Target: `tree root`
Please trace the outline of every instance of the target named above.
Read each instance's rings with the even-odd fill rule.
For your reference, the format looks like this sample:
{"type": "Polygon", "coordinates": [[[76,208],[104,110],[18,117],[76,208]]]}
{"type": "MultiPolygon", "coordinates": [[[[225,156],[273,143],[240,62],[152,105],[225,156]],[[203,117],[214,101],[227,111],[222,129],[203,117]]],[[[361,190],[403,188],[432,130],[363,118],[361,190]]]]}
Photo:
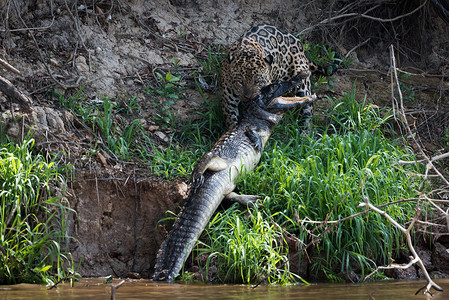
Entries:
{"type": "Polygon", "coordinates": [[[33,105],[33,103],[31,99],[26,95],[15,87],[9,80],[1,76],[0,77],[0,91],[10,98],[16,100],[16,102],[20,105],[22,109],[28,112],[30,112],[33,105]]]}

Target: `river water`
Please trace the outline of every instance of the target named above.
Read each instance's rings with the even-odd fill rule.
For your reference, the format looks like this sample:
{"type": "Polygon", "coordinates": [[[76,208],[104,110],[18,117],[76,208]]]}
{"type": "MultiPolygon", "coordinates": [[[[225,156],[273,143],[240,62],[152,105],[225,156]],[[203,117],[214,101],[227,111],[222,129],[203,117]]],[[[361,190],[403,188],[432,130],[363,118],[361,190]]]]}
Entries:
{"type": "MultiPolygon", "coordinates": [[[[128,280],[116,290],[116,299],[199,299],[203,300],[214,299],[246,300],[261,299],[271,300],[310,299],[316,300],[327,299],[358,299],[369,300],[392,299],[396,300],[407,299],[449,299],[449,279],[444,279],[434,281],[443,288],[444,292],[433,291],[433,297],[420,294],[415,297],[415,292],[421,287],[425,285],[425,281],[388,281],[360,284],[314,284],[307,286],[300,285],[288,286],[260,286],[256,288],[246,285],[212,285],[190,284],[176,284],[154,283],[148,280],[128,280]]],[[[106,284],[104,279],[99,278],[95,279],[83,279],[72,287],[68,284],[61,284],[56,288],[47,291],[45,286],[39,285],[23,284],[7,286],[0,286],[0,300],[33,299],[111,299],[111,284],[106,284]]],[[[121,280],[114,280],[112,284],[117,285],[121,280]]]]}

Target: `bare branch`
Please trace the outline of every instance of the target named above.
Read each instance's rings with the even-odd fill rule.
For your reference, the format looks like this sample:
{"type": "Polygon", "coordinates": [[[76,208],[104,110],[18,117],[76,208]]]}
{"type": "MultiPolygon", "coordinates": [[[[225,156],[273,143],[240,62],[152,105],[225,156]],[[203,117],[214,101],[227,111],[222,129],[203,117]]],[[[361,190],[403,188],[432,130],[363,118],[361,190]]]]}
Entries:
{"type": "Polygon", "coordinates": [[[395,18],[385,19],[379,18],[368,15],[366,14],[375,8],[379,7],[377,6],[372,7],[363,13],[348,13],[339,15],[325,19],[320,22],[301,31],[299,34],[300,35],[307,33],[317,26],[327,24],[333,21],[343,18],[355,17],[359,17],[368,19],[380,22],[393,22],[405,17],[413,14],[420,10],[420,9],[424,7],[427,2],[427,0],[425,0],[421,5],[412,11],[408,13],[394,17],[395,18]]]}
{"type": "Polygon", "coordinates": [[[21,72],[11,65],[6,61],[0,58],[0,66],[1,66],[10,71],[18,75],[22,75],[21,72]]]}
{"type": "MultiPolygon", "coordinates": [[[[399,164],[404,165],[419,163],[427,162],[427,160],[425,159],[420,159],[422,160],[412,161],[408,161],[398,160],[399,164]]],[[[449,151],[448,153],[444,153],[431,158],[430,157],[430,162],[433,162],[444,158],[449,157],[449,151]]]]}
{"type": "MultiPolygon", "coordinates": [[[[395,112],[395,108],[397,108],[400,114],[403,124],[404,124],[409,136],[411,137],[414,143],[423,157],[424,157],[427,162],[426,175],[429,170],[433,170],[447,186],[449,186],[449,182],[433,164],[432,160],[426,155],[421,146],[416,140],[411,130],[405,115],[405,111],[403,103],[403,99],[397,72],[395,56],[394,55],[394,50],[393,45],[390,45],[391,70],[392,74],[391,79],[391,87],[393,110],[395,112]],[[399,103],[395,96],[394,90],[394,86],[398,86],[397,90],[399,99],[399,103]]],[[[396,114],[394,113],[395,118],[396,120],[396,114]]]]}
{"type": "Polygon", "coordinates": [[[111,285],[111,300],[115,300],[115,295],[116,291],[119,287],[125,283],[125,280],[123,280],[116,285],[111,285]]]}
{"type": "Polygon", "coordinates": [[[0,91],[2,92],[7,96],[11,98],[16,100],[17,102],[21,107],[23,109],[29,112],[30,111],[33,104],[32,100],[26,95],[16,88],[10,81],[5,78],[1,76],[0,77],[0,91]]]}
{"type": "MultiPolygon", "coordinates": [[[[443,289],[435,283],[433,281],[427,271],[422,261],[418,255],[413,245],[412,239],[410,233],[421,212],[421,208],[417,208],[417,212],[411,223],[409,225],[407,229],[401,225],[384,211],[379,209],[370,203],[369,199],[364,193],[364,180],[362,183],[362,196],[365,201],[360,203],[359,206],[361,207],[365,206],[380,214],[389,220],[394,226],[400,230],[405,234],[408,246],[412,254],[411,261],[407,265],[403,265],[391,264],[386,267],[378,267],[377,270],[384,268],[401,268],[405,269],[416,263],[417,263],[424,275],[427,281],[427,285],[417,291],[416,294],[425,289],[423,294],[429,294],[431,295],[430,291],[432,287],[438,291],[442,291],[443,289]]],[[[365,281],[366,279],[369,277],[365,277],[365,281]]],[[[371,276],[374,272],[370,274],[371,276]]]]}

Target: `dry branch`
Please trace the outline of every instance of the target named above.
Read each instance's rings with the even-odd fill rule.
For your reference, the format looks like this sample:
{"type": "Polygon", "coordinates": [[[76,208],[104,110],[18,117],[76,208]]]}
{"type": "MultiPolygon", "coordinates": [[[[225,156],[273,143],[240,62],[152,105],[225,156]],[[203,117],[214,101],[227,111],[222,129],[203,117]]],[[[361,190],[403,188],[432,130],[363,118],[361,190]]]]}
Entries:
{"type": "Polygon", "coordinates": [[[309,32],[314,28],[320,25],[324,25],[336,20],[344,18],[357,17],[369,19],[375,21],[384,23],[385,22],[393,22],[410,15],[414,14],[425,6],[427,2],[427,0],[425,0],[422,4],[415,9],[407,13],[397,16],[393,18],[386,19],[375,17],[368,15],[368,13],[378,7],[378,5],[373,7],[372,7],[363,13],[348,13],[342,14],[322,20],[322,21],[303,30],[298,34],[302,35],[309,32]]]}
{"type": "Polygon", "coordinates": [[[426,175],[429,170],[433,170],[447,186],[449,186],[449,182],[435,166],[432,161],[425,153],[421,146],[417,141],[414,136],[408,123],[405,113],[402,94],[398,77],[395,58],[393,45],[390,45],[391,73],[391,90],[392,98],[393,114],[395,119],[397,120],[396,115],[396,111],[398,111],[409,136],[410,136],[421,154],[427,162],[426,175]],[[396,85],[397,89],[399,100],[395,97],[394,88],[396,85]]]}
{"type": "Polygon", "coordinates": [[[115,300],[115,295],[116,291],[119,287],[125,283],[125,280],[122,280],[121,282],[116,285],[111,285],[111,300],[115,300]]]}
{"type": "MultiPolygon", "coordinates": [[[[427,285],[419,289],[416,293],[417,294],[424,288],[424,294],[428,294],[432,295],[430,291],[432,287],[438,291],[442,291],[444,290],[433,281],[427,271],[422,261],[414,248],[413,243],[410,232],[418,218],[422,210],[418,208],[415,216],[413,220],[410,224],[407,229],[398,223],[390,216],[386,212],[379,209],[370,203],[368,197],[362,195],[366,202],[362,202],[358,205],[362,207],[366,206],[385,217],[397,228],[405,234],[408,246],[412,254],[411,261],[405,265],[391,264],[388,266],[381,266],[376,269],[376,271],[368,275],[365,280],[380,269],[387,269],[398,268],[405,269],[416,263],[417,263],[424,275],[427,281],[427,285]]],[[[363,192],[363,182],[362,184],[362,194],[363,192]]]]}
{"type": "Polygon", "coordinates": [[[21,72],[11,65],[6,61],[0,58],[0,66],[1,66],[7,70],[8,70],[18,75],[22,75],[21,72]]]}
{"type": "MultiPolygon", "coordinates": [[[[393,45],[390,45],[391,73],[391,90],[393,106],[393,111],[397,110],[401,118],[402,122],[411,138],[423,157],[425,158],[423,161],[427,162],[426,175],[429,170],[433,170],[443,181],[447,186],[449,183],[441,173],[437,170],[433,164],[433,162],[437,158],[430,159],[424,152],[421,146],[417,141],[412,133],[406,117],[400,85],[397,73],[396,63],[393,45]],[[395,97],[394,88],[396,85],[399,100],[395,97]]],[[[422,261],[417,254],[413,246],[410,232],[417,220],[421,210],[417,207],[417,213],[407,229],[400,225],[385,212],[375,207],[370,203],[368,198],[364,194],[362,182],[362,195],[366,202],[358,204],[361,206],[366,206],[387,218],[393,225],[404,233],[406,237],[408,246],[413,256],[409,264],[399,267],[401,268],[405,268],[415,263],[417,263],[427,280],[427,285],[417,291],[417,293],[424,289],[424,294],[428,293],[431,295],[430,290],[432,287],[441,292],[442,288],[432,281],[422,261]]],[[[390,266],[377,268],[394,268],[399,266],[395,264],[390,264],[390,266]]],[[[445,157],[444,154],[440,159],[445,157]]],[[[394,114],[394,115],[396,119],[396,114],[394,114]]]]}
{"type": "Polygon", "coordinates": [[[0,77],[0,91],[4,93],[4,94],[12,99],[16,100],[16,101],[21,107],[23,109],[29,112],[30,111],[33,104],[32,100],[26,95],[19,90],[7,79],[1,76],[0,77]]]}

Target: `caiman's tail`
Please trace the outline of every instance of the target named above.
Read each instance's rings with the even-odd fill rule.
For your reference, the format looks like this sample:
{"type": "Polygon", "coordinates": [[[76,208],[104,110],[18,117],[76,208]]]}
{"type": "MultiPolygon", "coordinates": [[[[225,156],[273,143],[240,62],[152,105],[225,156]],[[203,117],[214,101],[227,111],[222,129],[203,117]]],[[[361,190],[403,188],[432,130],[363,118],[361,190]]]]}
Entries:
{"type": "Polygon", "coordinates": [[[208,189],[203,185],[195,192],[190,194],[188,199],[182,211],[165,241],[163,243],[158,253],[153,281],[172,281],[177,275],[181,269],[185,260],[187,259],[202,232],[221,201],[223,197],[219,198],[220,192],[215,189],[208,189]]]}

